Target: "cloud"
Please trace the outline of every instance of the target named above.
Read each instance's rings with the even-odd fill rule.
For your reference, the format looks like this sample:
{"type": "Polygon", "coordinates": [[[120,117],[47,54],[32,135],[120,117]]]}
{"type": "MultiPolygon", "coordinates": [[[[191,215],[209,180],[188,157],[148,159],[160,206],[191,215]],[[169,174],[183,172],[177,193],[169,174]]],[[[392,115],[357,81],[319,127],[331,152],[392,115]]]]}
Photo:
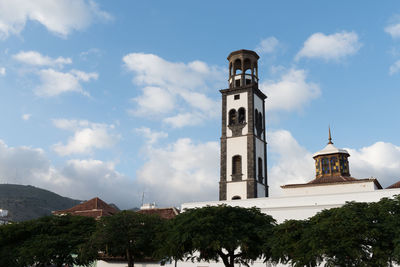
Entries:
{"type": "Polygon", "coordinates": [[[280,186],[285,184],[304,183],[314,179],[315,173],[314,168],[314,161],[312,157],[312,154],[299,144],[289,131],[285,130],[268,131],[268,140],[269,156],[272,157],[274,164],[269,168],[268,181],[270,188],[270,194],[273,196],[281,195],[282,191],[280,186]]]}
{"type": "Polygon", "coordinates": [[[400,60],[398,60],[390,66],[389,70],[389,74],[392,75],[400,71],[400,60]]]}
{"type": "Polygon", "coordinates": [[[351,175],[357,178],[366,178],[373,177],[378,178],[383,187],[386,187],[400,180],[400,147],[390,143],[380,141],[368,146],[358,149],[346,148],[351,155],[349,159],[350,168],[351,175]]]}
{"type": "Polygon", "coordinates": [[[399,38],[400,36],[400,23],[393,23],[395,24],[391,24],[385,27],[384,31],[389,34],[391,35],[391,37],[395,39],[395,38],[399,38]]]}
{"type": "Polygon", "coordinates": [[[29,120],[32,115],[33,114],[23,114],[21,117],[22,119],[26,121],[29,120]]]}
{"type": "Polygon", "coordinates": [[[267,95],[270,100],[266,105],[266,110],[275,111],[282,110],[287,111],[298,110],[315,98],[319,97],[321,93],[319,86],[317,84],[307,81],[307,74],[305,70],[299,69],[289,69],[287,72],[283,73],[278,81],[266,81],[260,84],[260,89],[267,95]]]}
{"type": "Polygon", "coordinates": [[[36,66],[57,66],[61,67],[66,64],[71,64],[72,62],[71,58],[58,57],[53,59],[53,58],[46,56],[44,56],[38,52],[34,51],[22,51],[17,54],[13,55],[13,58],[23,63],[36,66]]]}
{"type": "Polygon", "coordinates": [[[218,188],[219,174],[218,170],[219,160],[219,146],[217,142],[209,142],[196,144],[190,138],[182,138],[164,148],[146,147],[147,162],[137,172],[137,184],[142,187],[147,194],[146,201],[161,203],[164,205],[179,205],[183,202],[196,201],[204,201],[217,200],[218,196],[218,188]]]}
{"type": "MultiPolygon", "coordinates": [[[[206,95],[207,91],[222,88],[225,75],[221,68],[207,65],[206,63],[197,60],[188,63],[170,62],[156,55],[140,53],[132,53],[123,57],[123,61],[126,68],[134,74],[133,83],[138,86],[143,86],[141,95],[134,98],[132,102],[136,104],[134,109],[129,111],[130,114],[137,116],[151,116],[155,114],[159,114],[162,120],[168,117],[174,117],[182,113],[204,112],[203,118],[216,118],[220,109],[219,102],[206,95]]],[[[181,128],[189,124],[181,124],[181,128]]],[[[168,123],[170,120],[163,120],[168,123]]]]}
{"type": "Polygon", "coordinates": [[[96,20],[106,21],[112,18],[107,12],[100,10],[97,4],[92,0],[77,0],[73,1],[65,0],[59,0],[55,2],[51,0],[38,0],[34,1],[28,0],[16,0],[10,1],[4,0],[0,0],[0,39],[6,39],[12,34],[19,34],[24,28],[27,21],[35,21],[45,26],[47,30],[63,38],[67,37],[71,32],[83,30],[96,20]]]}
{"type": "Polygon", "coordinates": [[[129,112],[130,114],[140,116],[154,114],[160,114],[167,113],[171,112],[174,108],[175,104],[175,99],[173,95],[167,90],[163,89],[159,87],[154,87],[151,86],[142,88],[142,95],[131,99],[132,102],[136,104],[136,109],[131,109],[129,112]]]}
{"type": "Polygon", "coordinates": [[[116,171],[114,163],[91,159],[80,160],[76,159],[68,160],[64,165],[57,168],[53,166],[42,149],[20,146],[22,147],[9,147],[0,139],[0,183],[27,184],[50,190],[63,196],[71,197],[76,199],[85,200],[98,196],[107,202],[113,202],[117,204],[122,208],[131,208],[138,204],[139,200],[139,193],[135,191],[135,187],[132,179],[116,171]],[[136,199],[132,196],[138,195],[136,199]]]}
{"type": "Polygon", "coordinates": [[[6,74],[6,68],[4,67],[0,67],[0,76],[5,76],[6,74]]]}
{"type": "Polygon", "coordinates": [[[114,125],[110,125],[98,123],[93,123],[88,121],[82,120],[81,121],[75,120],[60,119],[56,119],[52,122],[57,128],[65,130],[73,131],[74,135],[68,139],[67,144],[58,143],[52,146],[53,150],[59,155],[64,156],[74,154],[88,154],[92,153],[93,149],[103,149],[112,147],[120,138],[119,134],[110,133],[114,130],[114,125]]]}
{"type": "Polygon", "coordinates": [[[304,58],[313,58],[317,59],[319,58],[323,59],[327,61],[338,61],[348,56],[356,53],[360,49],[361,45],[358,39],[358,35],[354,32],[350,32],[342,31],[343,32],[335,33],[330,35],[326,35],[322,33],[316,33],[312,35],[304,42],[304,46],[298,53],[295,58],[297,60],[304,58]]]}
{"type": "Polygon", "coordinates": [[[272,36],[262,40],[257,46],[255,50],[258,54],[270,54],[276,51],[277,48],[279,44],[279,42],[276,38],[272,36]]]}
{"type": "Polygon", "coordinates": [[[48,69],[43,69],[37,72],[41,83],[38,87],[34,89],[36,95],[42,97],[52,97],[68,92],[77,92],[87,96],[89,96],[88,92],[84,91],[81,85],[81,82],[87,82],[91,80],[97,80],[99,74],[92,72],[93,73],[88,73],[76,70],[72,70],[68,72],[61,72],[50,68],[48,69]]]}
{"type": "Polygon", "coordinates": [[[150,145],[152,145],[158,142],[159,139],[168,137],[168,133],[162,132],[163,131],[159,132],[153,131],[149,128],[145,127],[139,127],[141,128],[136,128],[135,131],[143,136],[147,139],[147,143],[150,145]]]}
{"type": "Polygon", "coordinates": [[[174,128],[181,128],[185,126],[192,126],[200,124],[203,122],[205,116],[201,113],[197,112],[198,113],[182,113],[163,119],[164,123],[168,124],[174,128]]]}

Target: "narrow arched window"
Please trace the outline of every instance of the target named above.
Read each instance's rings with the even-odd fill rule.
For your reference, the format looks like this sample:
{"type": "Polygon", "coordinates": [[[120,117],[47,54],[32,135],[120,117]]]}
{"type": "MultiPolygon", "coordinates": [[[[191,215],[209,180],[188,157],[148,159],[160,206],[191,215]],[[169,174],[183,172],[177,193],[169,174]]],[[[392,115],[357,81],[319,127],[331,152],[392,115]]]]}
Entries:
{"type": "Polygon", "coordinates": [[[235,124],[237,120],[236,118],[237,116],[236,111],[235,109],[231,109],[229,112],[229,125],[231,125],[235,124]]]}
{"type": "Polygon", "coordinates": [[[257,130],[258,126],[258,119],[259,119],[258,115],[258,111],[259,110],[255,109],[255,113],[254,120],[255,118],[254,124],[255,122],[255,127],[257,130]]]}
{"type": "Polygon", "coordinates": [[[238,175],[242,174],[242,163],[241,156],[239,155],[234,155],[232,159],[232,175],[238,175]]]}
{"type": "Polygon", "coordinates": [[[263,181],[263,161],[261,157],[259,157],[258,160],[258,179],[261,184],[263,181]]]}
{"type": "Polygon", "coordinates": [[[322,158],[321,162],[322,164],[321,163],[322,167],[322,173],[324,174],[328,174],[330,172],[329,165],[329,159],[327,158],[322,158]]]}
{"type": "Polygon", "coordinates": [[[241,107],[240,109],[239,107],[238,114],[238,122],[242,124],[246,122],[245,112],[245,108],[241,107]]]}

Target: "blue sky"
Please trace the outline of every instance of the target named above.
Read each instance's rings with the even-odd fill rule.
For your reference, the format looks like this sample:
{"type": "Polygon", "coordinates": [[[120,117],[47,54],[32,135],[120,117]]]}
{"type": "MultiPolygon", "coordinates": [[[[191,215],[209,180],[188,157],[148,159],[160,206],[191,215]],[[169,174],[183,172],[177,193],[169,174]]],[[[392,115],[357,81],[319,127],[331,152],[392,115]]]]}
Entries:
{"type": "Polygon", "coordinates": [[[268,173],[272,196],[279,196],[281,184],[309,181],[315,176],[312,154],[325,146],[330,124],[335,145],[349,150],[351,176],[358,178],[377,177],[383,186],[388,186],[400,179],[399,115],[400,49],[400,5],[396,0],[379,3],[360,1],[256,1],[246,4],[242,1],[186,1],[0,0],[0,183],[29,184],[48,189],[68,197],[88,199],[96,196],[125,208],[140,205],[144,191],[144,202],[155,202],[161,206],[178,205],[183,202],[217,199],[219,174],[220,90],[227,87],[227,55],[237,49],[252,49],[260,54],[260,88],[269,97],[266,101],[268,150],[268,173]]]}

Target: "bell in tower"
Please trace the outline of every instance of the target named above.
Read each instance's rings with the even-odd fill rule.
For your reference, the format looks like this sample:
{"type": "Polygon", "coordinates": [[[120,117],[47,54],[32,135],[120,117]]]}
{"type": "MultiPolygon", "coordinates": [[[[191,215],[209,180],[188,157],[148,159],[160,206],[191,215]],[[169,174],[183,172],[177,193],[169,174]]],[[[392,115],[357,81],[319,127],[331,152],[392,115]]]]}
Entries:
{"type": "Polygon", "coordinates": [[[268,196],[267,173],[267,156],[265,133],[265,102],[266,96],[258,89],[258,62],[259,56],[254,51],[248,50],[239,50],[230,53],[228,57],[229,65],[229,88],[221,90],[222,98],[222,121],[221,154],[220,187],[219,200],[225,200],[246,199],[251,198],[264,197],[268,196]]]}

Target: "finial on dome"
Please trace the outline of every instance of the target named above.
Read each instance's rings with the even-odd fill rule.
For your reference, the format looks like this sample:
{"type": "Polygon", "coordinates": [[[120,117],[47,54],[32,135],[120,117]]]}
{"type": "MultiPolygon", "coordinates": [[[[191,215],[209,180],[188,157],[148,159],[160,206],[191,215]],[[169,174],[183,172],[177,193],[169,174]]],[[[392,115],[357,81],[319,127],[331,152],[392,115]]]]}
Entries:
{"type": "Polygon", "coordinates": [[[328,142],[329,140],[328,144],[333,144],[331,136],[331,132],[330,127],[329,125],[329,135],[328,142]]]}

